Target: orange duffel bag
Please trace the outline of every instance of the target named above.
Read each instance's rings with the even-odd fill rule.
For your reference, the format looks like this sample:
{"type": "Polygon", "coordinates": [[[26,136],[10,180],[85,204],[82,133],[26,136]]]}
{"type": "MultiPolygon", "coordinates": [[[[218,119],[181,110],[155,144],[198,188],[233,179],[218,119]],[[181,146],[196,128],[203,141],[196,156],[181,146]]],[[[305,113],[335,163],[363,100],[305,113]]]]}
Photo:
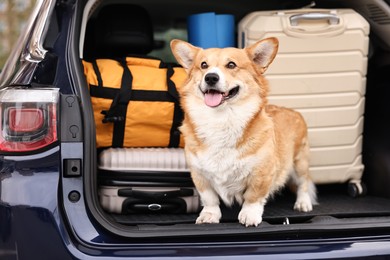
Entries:
{"type": "Polygon", "coordinates": [[[178,129],[183,119],[183,113],[180,107],[176,86],[180,87],[186,77],[185,69],[165,63],[157,59],[141,57],[127,57],[119,60],[107,59],[100,59],[90,62],[83,61],[85,73],[89,87],[96,125],[96,131],[97,147],[180,147],[184,145],[183,139],[178,129]]]}

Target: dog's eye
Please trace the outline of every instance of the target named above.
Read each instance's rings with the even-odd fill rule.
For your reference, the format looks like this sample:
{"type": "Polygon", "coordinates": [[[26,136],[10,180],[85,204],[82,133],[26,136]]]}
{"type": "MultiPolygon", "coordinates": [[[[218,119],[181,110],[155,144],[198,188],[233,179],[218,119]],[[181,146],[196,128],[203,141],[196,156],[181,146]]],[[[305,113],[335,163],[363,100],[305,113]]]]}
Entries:
{"type": "Polygon", "coordinates": [[[234,62],[230,62],[225,66],[229,69],[233,69],[237,67],[237,66],[234,62]]]}
{"type": "Polygon", "coordinates": [[[202,70],[203,69],[207,69],[208,68],[208,64],[206,62],[202,62],[201,65],[202,70]]]}

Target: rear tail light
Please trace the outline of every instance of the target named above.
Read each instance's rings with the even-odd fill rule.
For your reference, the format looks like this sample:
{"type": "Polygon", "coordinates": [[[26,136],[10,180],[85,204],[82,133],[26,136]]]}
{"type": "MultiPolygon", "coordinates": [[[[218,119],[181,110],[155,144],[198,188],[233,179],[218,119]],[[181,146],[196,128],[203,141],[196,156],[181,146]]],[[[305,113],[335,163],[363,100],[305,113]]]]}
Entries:
{"type": "Polygon", "coordinates": [[[43,148],[57,141],[57,108],[59,100],[59,94],[58,89],[23,89],[7,88],[0,91],[0,152],[28,152],[43,148]]]}

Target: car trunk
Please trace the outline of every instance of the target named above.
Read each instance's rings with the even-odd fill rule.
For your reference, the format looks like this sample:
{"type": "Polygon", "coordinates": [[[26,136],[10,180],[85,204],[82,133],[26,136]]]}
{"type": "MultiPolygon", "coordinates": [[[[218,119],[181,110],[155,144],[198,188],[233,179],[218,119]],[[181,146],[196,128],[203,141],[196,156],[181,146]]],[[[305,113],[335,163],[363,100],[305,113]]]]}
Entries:
{"type": "MultiPolygon", "coordinates": [[[[120,237],[157,239],[161,237],[169,237],[171,241],[178,241],[185,236],[193,239],[204,239],[216,241],[228,240],[234,242],[238,233],[242,239],[253,239],[253,235],[261,234],[264,239],[319,237],[337,237],[361,234],[380,234],[388,232],[390,225],[390,191],[388,187],[390,180],[390,121],[388,117],[390,109],[387,99],[390,95],[388,86],[388,73],[390,69],[389,48],[381,42],[376,33],[371,31],[365,102],[363,140],[363,163],[365,167],[363,175],[364,190],[363,194],[356,194],[355,187],[347,182],[317,185],[318,191],[318,203],[311,212],[298,212],[293,209],[295,194],[286,189],[282,190],[270,199],[265,208],[262,222],[259,227],[246,228],[238,223],[237,218],[240,208],[237,204],[230,207],[221,206],[223,215],[220,224],[214,224],[194,225],[198,213],[149,213],[125,214],[108,212],[100,205],[98,190],[100,186],[99,154],[102,149],[97,149],[94,138],[86,139],[87,148],[85,152],[86,163],[91,174],[84,177],[85,183],[87,207],[100,225],[106,230],[120,237]]],[[[293,5],[265,5],[252,8],[278,9],[293,5]]],[[[84,116],[92,119],[92,107],[85,107],[84,116]]],[[[86,132],[95,134],[94,126],[86,124],[86,132]]],[[[334,7],[344,7],[335,1],[331,1],[334,7]]],[[[202,11],[207,9],[197,6],[196,10],[202,11]]],[[[85,94],[85,104],[90,104],[85,94]]],[[[164,19],[156,15],[155,19],[164,19]]],[[[329,4],[323,6],[329,8],[329,4]]]]}

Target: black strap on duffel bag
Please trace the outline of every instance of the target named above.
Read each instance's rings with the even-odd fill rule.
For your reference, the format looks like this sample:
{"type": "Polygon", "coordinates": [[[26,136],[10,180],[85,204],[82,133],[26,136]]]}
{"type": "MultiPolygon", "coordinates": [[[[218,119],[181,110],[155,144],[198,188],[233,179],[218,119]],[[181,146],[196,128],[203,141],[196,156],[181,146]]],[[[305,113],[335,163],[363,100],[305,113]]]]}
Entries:
{"type": "MultiPolygon", "coordinates": [[[[167,85],[167,91],[155,90],[150,90],[145,87],[142,89],[133,89],[133,76],[126,58],[117,60],[123,69],[123,73],[121,79],[120,88],[117,88],[104,86],[104,82],[96,60],[92,61],[92,66],[97,78],[97,87],[90,83],[90,91],[91,97],[103,98],[112,100],[111,105],[100,112],[104,115],[102,122],[105,124],[113,124],[112,147],[121,147],[130,146],[125,144],[126,122],[129,104],[131,106],[132,101],[159,102],[170,102],[174,104],[173,111],[172,125],[170,129],[168,147],[180,147],[180,133],[178,129],[183,119],[183,112],[180,106],[179,99],[179,95],[176,88],[176,83],[171,79],[178,67],[177,65],[165,63],[160,60],[159,69],[166,69],[166,75],[165,82],[161,83],[167,85]]],[[[145,77],[151,77],[154,75],[142,75],[145,77]]],[[[158,124],[158,122],[151,122],[151,123],[158,124]]],[[[180,70],[180,74],[185,72],[180,70]]],[[[146,144],[145,146],[154,146],[146,144]]],[[[149,109],[146,105],[145,109],[149,109]]],[[[155,121],[155,119],[150,120],[155,121]]]]}

